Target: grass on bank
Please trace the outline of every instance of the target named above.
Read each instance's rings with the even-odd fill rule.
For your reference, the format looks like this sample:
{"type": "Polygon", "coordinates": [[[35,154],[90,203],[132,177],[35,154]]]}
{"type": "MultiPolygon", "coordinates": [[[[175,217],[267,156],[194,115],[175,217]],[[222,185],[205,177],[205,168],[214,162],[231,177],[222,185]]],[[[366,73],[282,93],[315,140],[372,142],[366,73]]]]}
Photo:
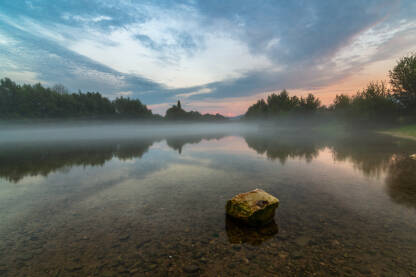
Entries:
{"type": "Polygon", "coordinates": [[[407,125],[396,128],[390,129],[383,131],[380,132],[386,134],[402,138],[406,138],[414,140],[416,140],[416,124],[411,124],[413,125],[407,125]]]}

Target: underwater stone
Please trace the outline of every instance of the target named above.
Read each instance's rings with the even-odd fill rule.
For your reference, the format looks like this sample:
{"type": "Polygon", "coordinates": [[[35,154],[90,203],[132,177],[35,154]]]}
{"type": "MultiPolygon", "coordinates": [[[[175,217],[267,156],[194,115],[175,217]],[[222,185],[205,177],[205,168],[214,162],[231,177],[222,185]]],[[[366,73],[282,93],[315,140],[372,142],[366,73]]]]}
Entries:
{"type": "Polygon", "coordinates": [[[260,189],[256,189],[249,192],[239,194],[235,196],[231,199],[227,201],[226,208],[226,213],[230,216],[252,226],[259,226],[264,225],[268,223],[273,220],[275,213],[276,208],[279,206],[279,200],[275,197],[264,191],[260,189]]]}

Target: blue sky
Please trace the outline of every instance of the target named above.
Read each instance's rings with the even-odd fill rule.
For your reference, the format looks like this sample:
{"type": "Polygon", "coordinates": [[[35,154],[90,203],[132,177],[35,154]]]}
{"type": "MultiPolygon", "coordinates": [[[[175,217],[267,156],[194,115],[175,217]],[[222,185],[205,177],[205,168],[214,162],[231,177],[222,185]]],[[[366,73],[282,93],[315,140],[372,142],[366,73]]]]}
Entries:
{"type": "Polygon", "coordinates": [[[31,83],[40,82],[48,86],[61,82],[72,91],[98,91],[111,98],[126,96],[139,99],[157,112],[162,113],[179,98],[187,109],[197,109],[203,112],[219,112],[229,115],[243,113],[248,105],[268,93],[286,88],[293,94],[302,95],[311,92],[328,102],[338,93],[353,93],[372,79],[387,80],[387,72],[401,56],[416,50],[416,1],[411,0],[321,1],[306,0],[298,1],[246,1],[242,0],[202,1],[116,1],[100,0],[66,1],[26,0],[2,0],[0,4],[0,78],[9,77],[20,83],[31,83]]]}

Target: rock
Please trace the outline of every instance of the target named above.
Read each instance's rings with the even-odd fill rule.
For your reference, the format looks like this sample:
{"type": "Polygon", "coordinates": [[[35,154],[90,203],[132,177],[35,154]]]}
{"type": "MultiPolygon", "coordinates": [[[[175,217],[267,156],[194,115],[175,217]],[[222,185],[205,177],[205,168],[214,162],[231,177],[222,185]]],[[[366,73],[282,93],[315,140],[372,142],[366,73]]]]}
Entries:
{"type": "Polygon", "coordinates": [[[332,240],[331,242],[331,246],[334,247],[338,247],[340,244],[341,243],[337,240],[332,240]]]}
{"type": "Polygon", "coordinates": [[[295,241],[296,244],[301,247],[304,247],[308,245],[310,241],[310,238],[306,236],[303,236],[296,238],[295,241]]]}
{"type": "Polygon", "coordinates": [[[24,253],[18,257],[18,260],[23,261],[28,261],[32,259],[33,257],[34,256],[30,253],[24,253]]]}
{"type": "Polygon", "coordinates": [[[70,264],[72,265],[68,265],[64,268],[69,272],[72,272],[81,270],[83,267],[82,265],[78,264],[70,264]]]}
{"type": "Polygon", "coordinates": [[[302,252],[300,251],[295,251],[292,253],[292,257],[295,259],[299,259],[303,257],[302,252]]]}
{"type": "Polygon", "coordinates": [[[237,251],[241,250],[241,246],[239,245],[233,245],[232,248],[237,251]]]}
{"type": "Polygon", "coordinates": [[[285,259],[290,255],[286,252],[282,251],[278,253],[278,255],[281,259],[285,259]]]}
{"type": "Polygon", "coordinates": [[[189,273],[197,273],[199,271],[199,267],[196,265],[192,264],[190,265],[185,265],[183,268],[184,272],[189,273]]]}
{"type": "Polygon", "coordinates": [[[264,191],[260,189],[255,189],[255,190],[248,192],[236,195],[232,199],[227,201],[226,209],[226,213],[230,216],[239,220],[252,226],[259,226],[264,225],[268,223],[274,219],[275,211],[279,204],[279,200],[273,196],[264,191]]]}
{"type": "Polygon", "coordinates": [[[8,270],[5,266],[1,266],[0,264],[0,274],[4,274],[8,272],[8,270]]]}

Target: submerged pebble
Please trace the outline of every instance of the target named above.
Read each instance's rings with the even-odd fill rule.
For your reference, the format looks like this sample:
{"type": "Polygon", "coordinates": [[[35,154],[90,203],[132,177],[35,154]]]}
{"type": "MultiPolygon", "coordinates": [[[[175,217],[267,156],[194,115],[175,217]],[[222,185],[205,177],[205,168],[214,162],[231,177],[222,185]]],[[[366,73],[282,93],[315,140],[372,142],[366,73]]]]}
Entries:
{"type": "Polygon", "coordinates": [[[200,270],[199,266],[198,266],[194,264],[189,264],[191,265],[185,265],[183,268],[184,272],[189,273],[196,273],[200,270]]]}

